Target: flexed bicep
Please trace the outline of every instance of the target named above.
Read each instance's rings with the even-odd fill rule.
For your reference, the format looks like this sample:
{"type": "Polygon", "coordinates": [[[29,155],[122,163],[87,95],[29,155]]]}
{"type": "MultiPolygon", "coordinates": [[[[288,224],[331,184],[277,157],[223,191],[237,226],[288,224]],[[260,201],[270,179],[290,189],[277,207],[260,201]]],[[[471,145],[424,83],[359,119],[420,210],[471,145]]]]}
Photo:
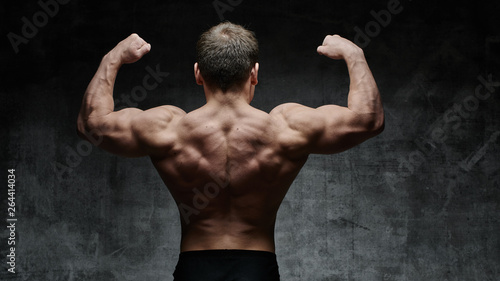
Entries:
{"type": "Polygon", "coordinates": [[[305,151],[312,153],[327,154],[341,152],[359,144],[381,132],[384,128],[384,114],[380,94],[372,74],[365,59],[363,51],[352,42],[337,35],[326,37],[322,44],[318,49],[318,53],[333,59],[344,59],[347,65],[350,78],[350,87],[348,97],[348,107],[333,105],[325,105],[315,109],[295,104],[282,106],[278,108],[291,130],[299,131],[307,140],[305,151]]]}

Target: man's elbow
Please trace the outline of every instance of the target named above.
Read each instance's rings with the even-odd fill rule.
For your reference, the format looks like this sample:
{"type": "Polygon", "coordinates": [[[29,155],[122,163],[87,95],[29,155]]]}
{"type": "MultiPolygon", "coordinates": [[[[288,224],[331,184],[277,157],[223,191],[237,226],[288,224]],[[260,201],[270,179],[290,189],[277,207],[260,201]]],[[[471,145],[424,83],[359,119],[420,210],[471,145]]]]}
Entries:
{"type": "Polygon", "coordinates": [[[79,117],[77,121],[77,135],[81,138],[88,141],[97,146],[99,145],[102,140],[102,135],[97,132],[99,132],[98,125],[96,122],[89,122],[89,120],[84,120],[83,118],[79,117]]]}
{"type": "Polygon", "coordinates": [[[377,116],[374,127],[374,131],[375,135],[377,135],[383,132],[385,128],[385,118],[383,113],[382,113],[378,116],[377,116]]]}
{"type": "Polygon", "coordinates": [[[382,112],[381,114],[377,114],[373,116],[372,117],[366,125],[366,132],[372,137],[376,136],[383,132],[385,128],[385,120],[384,115],[382,112]]]}

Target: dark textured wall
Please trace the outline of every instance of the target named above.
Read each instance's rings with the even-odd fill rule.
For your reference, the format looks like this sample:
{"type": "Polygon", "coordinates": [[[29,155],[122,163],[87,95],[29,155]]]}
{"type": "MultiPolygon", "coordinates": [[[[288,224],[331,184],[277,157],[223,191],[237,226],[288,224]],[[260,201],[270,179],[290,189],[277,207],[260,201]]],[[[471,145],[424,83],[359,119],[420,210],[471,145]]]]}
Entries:
{"type": "Polygon", "coordinates": [[[347,152],[328,156],[313,155],[295,181],[280,210],[276,230],[277,252],[283,280],[500,280],[500,162],[500,110],[500,42],[498,1],[470,1],[466,4],[453,1],[426,2],[413,0],[337,1],[193,1],[68,1],[44,21],[41,5],[34,1],[3,1],[0,10],[2,38],[0,80],[2,127],[1,147],[0,240],[1,280],[171,280],[179,249],[179,219],[174,202],[148,159],[123,159],[91,147],[76,136],[75,123],[82,96],[103,55],[131,32],[136,32],[152,44],[152,51],[138,63],[123,67],[118,77],[114,95],[122,106],[128,103],[143,109],[169,103],[190,111],[204,103],[203,93],[193,79],[194,45],[200,33],[224,18],[245,25],[256,32],[261,44],[260,79],[253,105],[267,111],[284,102],[297,102],[314,107],[329,103],[345,105],[349,83],[345,63],[317,56],[316,48],[327,34],[339,33],[362,46],[382,94],[386,111],[386,128],[383,134],[347,152]],[[4,226],[7,216],[7,171],[10,167],[16,169],[16,274],[7,273],[8,238],[11,232],[4,226]],[[148,73],[148,67],[170,73],[147,96],[134,98],[130,93],[148,73]],[[8,39],[11,32],[23,37],[23,16],[32,23],[34,14],[39,16],[37,30],[24,30],[30,36],[15,48],[8,39]],[[213,4],[232,3],[236,6],[219,16],[213,4]]]}

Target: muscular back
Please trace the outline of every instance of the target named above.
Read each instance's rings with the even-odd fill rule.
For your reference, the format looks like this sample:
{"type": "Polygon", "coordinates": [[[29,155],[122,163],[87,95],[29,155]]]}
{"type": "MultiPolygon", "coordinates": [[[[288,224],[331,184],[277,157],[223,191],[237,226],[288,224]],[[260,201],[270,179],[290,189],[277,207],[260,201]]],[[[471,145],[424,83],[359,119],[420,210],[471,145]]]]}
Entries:
{"type": "Polygon", "coordinates": [[[113,88],[117,73],[122,64],[135,62],[151,50],[151,46],[135,33],[120,43],[104,57],[84,96],[77,123],[79,136],[114,154],[130,157],[150,156],[160,175],[168,187],[180,210],[182,229],[181,251],[216,249],[238,249],[274,251],[274,225],[278,208],[293,180],[311,153],[329,154],[344,151],[382,132],[384,125],[384,114],[379,91],[361,49],[348,40],[336,35],[326,37],[322,46],[318,47],[318,53],[333,59],[342,59],[346,62],[351,80],[348,98],[348,107],[325,105],[314,109],[298,104],[281,104],[267,114],[250,106],[257,83],[258,62],[252,67],[248,79],[232,90],[230,95],[205,83],[197,62],[194,67],[196,82],[204,87],[207,104],[188,114],[175,106],[162,106],[143,111],[136,108],[129,108],[114,112],[113,88]]]}
{"type": "Polygon", "coordinates": [[[291,150],[298,146],[300,139],[287,137],[287,127],[283,125],[280,119],[247,105],[235,107],[213,107],[207,105],[197,110],[185,115],[172,125],[176,140],[164,157],[152,158],[154,164],[178,205],[181,216],[183,235],[181,250],[226,249],[246,249],[274,251],[274,227],[277,210],[289,187],[306,160],[307,156],[292,158],[291,150]]]}

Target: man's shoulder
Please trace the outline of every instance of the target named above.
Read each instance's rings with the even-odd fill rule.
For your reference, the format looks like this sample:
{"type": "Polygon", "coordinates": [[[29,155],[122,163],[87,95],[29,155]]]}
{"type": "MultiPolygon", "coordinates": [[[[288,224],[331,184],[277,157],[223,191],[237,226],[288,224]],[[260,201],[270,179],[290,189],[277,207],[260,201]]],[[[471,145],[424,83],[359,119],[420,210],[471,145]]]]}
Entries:
{"type": "Polygon", "coordinates": [[[296,130],[297,128],[303,129],[306,127],[314,127],[320,123],[318,116],[319,112],[314,108],[309,107],[298,103],[286,103],[276,106],[269,114],[276,122],[290,129],[296,130]]]}
{"type": "Polygon", "coordinates": [[[305,106],[298,103],[288,102],[290,103],[284,103],[277,106],[271,110],[269,114],[272,115],[278,115],[286,113],[288,110],[300,108],[305,107],[305,106]]]}
{"type": "Polygon", "coordinates": [[[146,122],[150,124],[157,124],[162,123],[169,122],[176,118],[182,117],[186,115],[185,111],[175,106],[167,105],[163,105],[146,110],[139,114],[134,118],[137,123],[143,124],[146,122]]]}
{"type": "Polygon", "coordinates": [[[181,117],[186,115],[187,113],[182,109],[176,106],[170,105],[164,105],[157,107],[149,110],[152,110],[150,111],[166,114],[170,114],[176,117],[181,117]]]}
{"type": "Polygon", "coordinates": [[[171,126],[176,123],[186,115],[185,111],[175,106],[167,105],[152,108],[144,111],[133,119],[132,124],[133,133],[144,143],[153,146],[161,146],[159,140],[164,138],[162,136],[166,134],[171,133],[175,126],[171,126]]]}

